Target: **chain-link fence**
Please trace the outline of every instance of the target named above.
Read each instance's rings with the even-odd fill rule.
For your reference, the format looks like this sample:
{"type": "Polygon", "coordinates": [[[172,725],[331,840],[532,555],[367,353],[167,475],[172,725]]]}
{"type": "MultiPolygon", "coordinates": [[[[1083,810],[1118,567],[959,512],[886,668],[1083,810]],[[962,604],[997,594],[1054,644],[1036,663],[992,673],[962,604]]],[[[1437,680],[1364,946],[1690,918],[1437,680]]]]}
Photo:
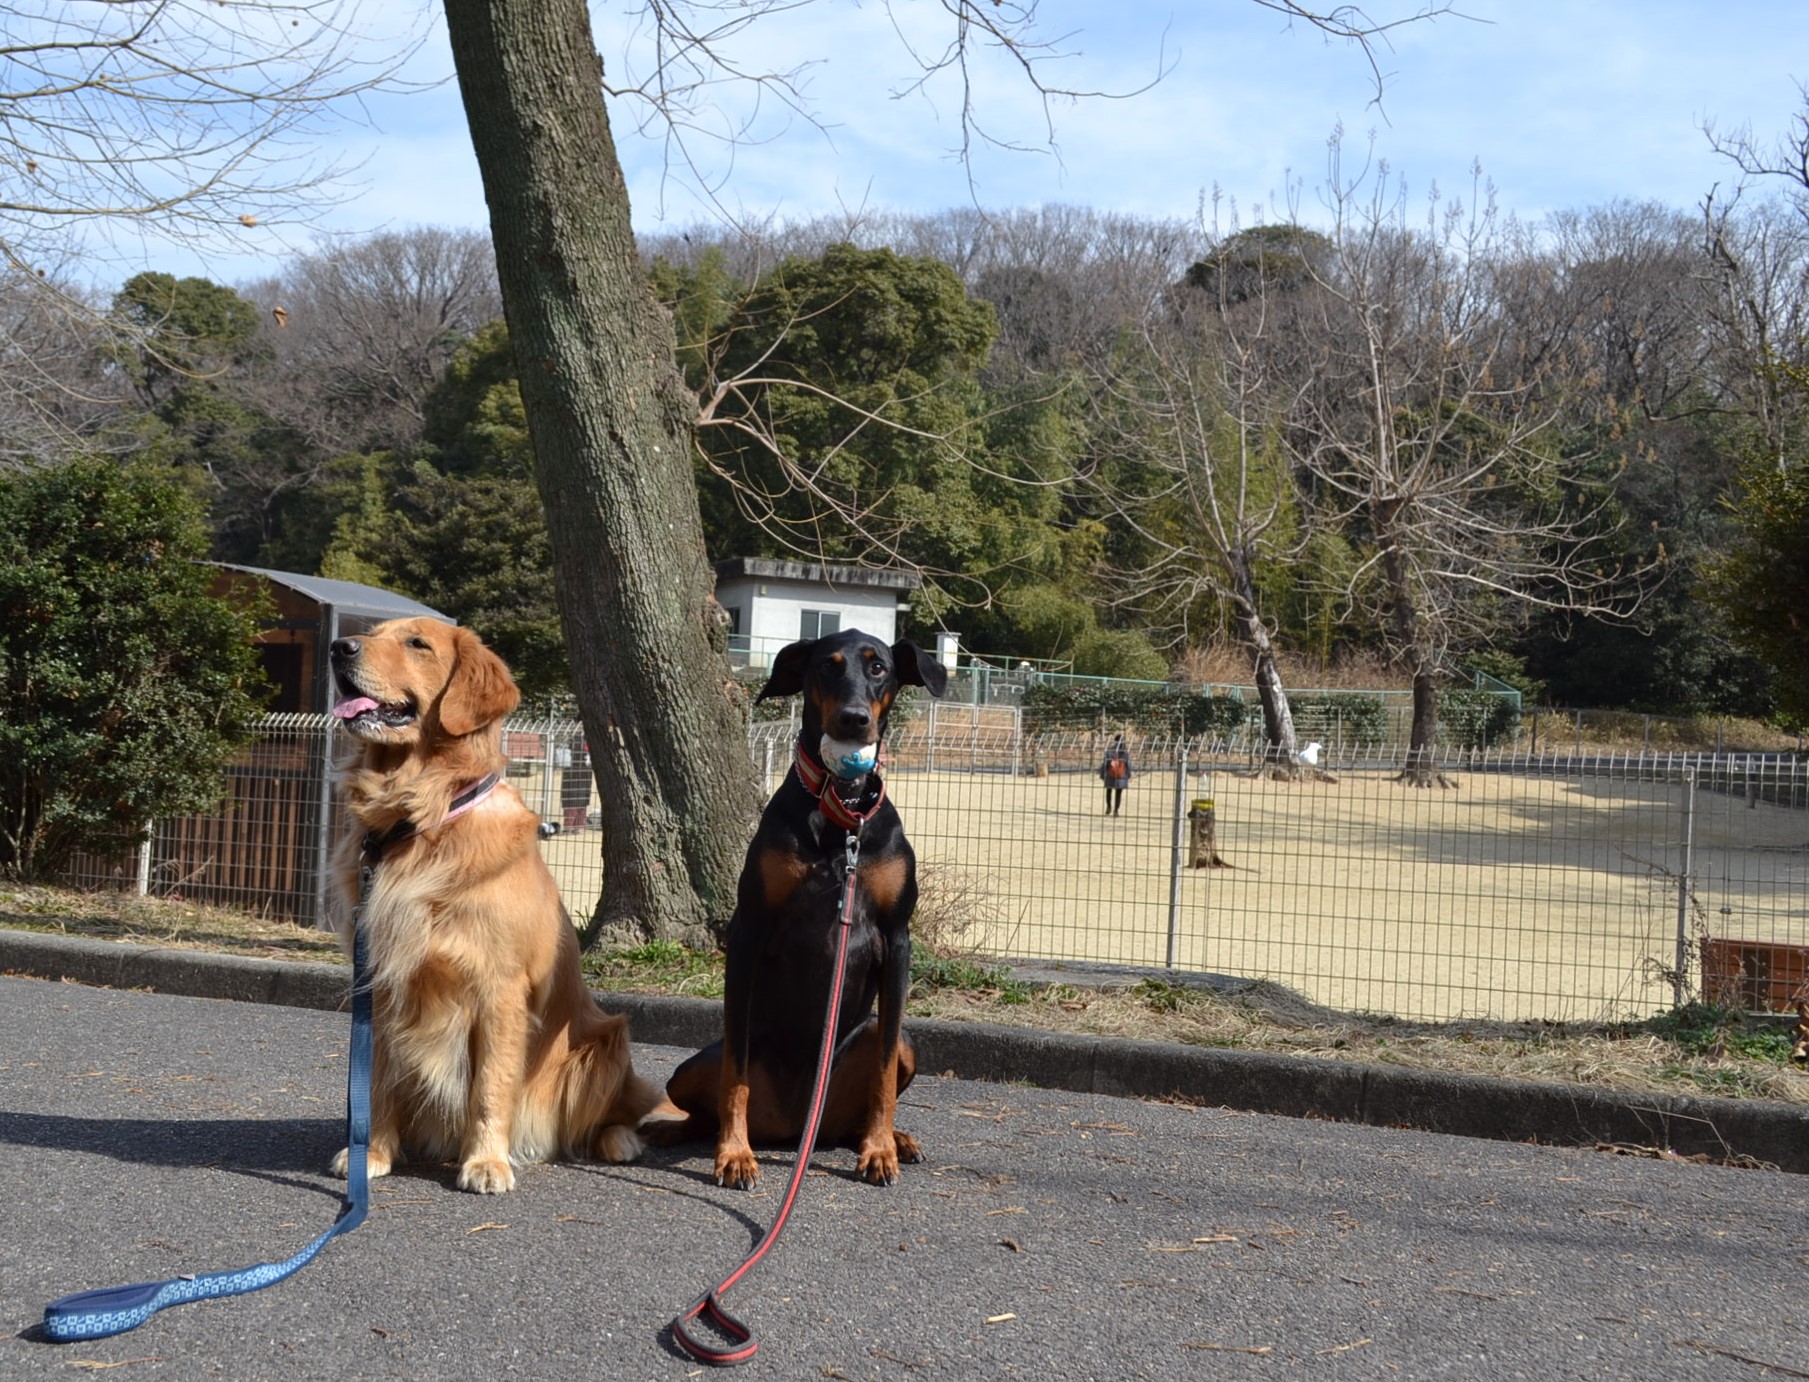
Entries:
{"type": "MultiPolygon", "coordinates": [[[[1429,1020],[1459,1018],[1579,1020],[1646,1014],[1693,995],[1775,1010],[1793,1003],[1809,975],[1809,768],[1793,753],[1599,751],[1546,739],[1539,752],[1444,752],[1439,769],[1454,786],[1419,787],[1401,781],[1398,746],[1335,741],[1320,752],[1318,771],[1278,775],[1244,744],[1126,734],[1133,774],[1113,815],[1098,768],[1114,730],[1026,736],[1007,718],[942,705],[895,732],[887,748],[888,785],[919,855],[923,891],[916,928],[923,941],[985,955],[1213,972],[1278,981],[1327,1006],[1429,1020]]],[[[142,849],[115,863],[85,860],[70,881],[203,900],[312,925],[324,915],[321,880],[339,824],[323,769],[331,732],[326,717],[279,716],[233,769],[218,813],[158,824],[142,849]]],[[[541,847],[575,918],[588,917],[603,886],[594,780],[576,720],[515,718],[506,729],[510,782],[547,825],[541,847]]],[[[755,724],[749,746],[769,792],[788,770],[795,720],[755,724]]]]}

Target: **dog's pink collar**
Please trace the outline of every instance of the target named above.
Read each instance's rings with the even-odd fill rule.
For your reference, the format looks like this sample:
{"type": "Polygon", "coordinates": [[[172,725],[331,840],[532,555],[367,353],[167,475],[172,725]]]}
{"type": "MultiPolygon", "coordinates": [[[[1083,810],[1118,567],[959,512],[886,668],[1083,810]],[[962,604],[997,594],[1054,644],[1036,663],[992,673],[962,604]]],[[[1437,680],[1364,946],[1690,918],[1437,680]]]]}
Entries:
{"type": "Polygon", "coordinates": [[[502,773],[492,772],[453,798],[446,813],[438,824],[442,825],[482,803],[502,782],[502,773]]]}
{"type": "Polygon", "coordinates": [[[876,814],[885,801],[884,782],[875,776],[878,790],[870,807],[864,812],[855,810],[846,803],[835,789],[835,778],[811,755],[801,741],[794,745],[794,766],[803,787],[817,797],[819,810],[830,821],[845,831],[856,831],[876,814]]]}
{"type": "Polygon", "coordinates": [[[477,806],[491,794],[502,781],[502,774],[493,772],[469,786],[453,798],[445,814],[431,827],[423,827],[405,818],[382,833],[370,832],[366,835],[363,848],[366,860],[373,864],[390,848],[428,829],[443,825],[477,806]]]}

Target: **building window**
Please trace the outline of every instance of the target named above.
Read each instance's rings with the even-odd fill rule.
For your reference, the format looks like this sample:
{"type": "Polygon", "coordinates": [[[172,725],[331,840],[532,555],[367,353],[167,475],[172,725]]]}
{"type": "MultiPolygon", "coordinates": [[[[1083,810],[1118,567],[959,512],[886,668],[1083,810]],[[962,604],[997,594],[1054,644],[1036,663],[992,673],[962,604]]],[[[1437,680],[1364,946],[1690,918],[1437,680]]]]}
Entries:
{"type": "Polygon", "coordinates": [[[815,610],[807,608],[801,611],[800,639],[805,640],[812,640],[836,633],[840,630],[840,612],[833,610],[815,610]]]}

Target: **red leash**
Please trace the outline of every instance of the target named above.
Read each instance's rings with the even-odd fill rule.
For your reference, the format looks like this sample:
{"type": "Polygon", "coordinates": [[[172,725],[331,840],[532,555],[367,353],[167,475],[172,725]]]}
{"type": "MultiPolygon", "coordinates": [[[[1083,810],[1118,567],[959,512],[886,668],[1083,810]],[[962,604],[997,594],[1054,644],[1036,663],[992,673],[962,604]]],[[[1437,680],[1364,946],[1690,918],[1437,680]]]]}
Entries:
{"type": "Polygon", "coordinates": [[[758,1345],[750,1329],[724,1308],[719,1299],[757,1264],[775,1244],[795,1203],[815,1145],[829,1081],[844,980],[845,957],[851,928],[859,847],[859,820],[846,836],[847,869],[840,912],[837,947],[812,1098],[791,1179],[773,1223],[741,1265],[672,1322],[673,1339],[696,1360],[721,1367],[741,1363],[755,1355],[758,1345]],[[695,1339],[686,1326],[707,1314],[711,1322],[734,1342],[725,1347],[695,1339]]]}

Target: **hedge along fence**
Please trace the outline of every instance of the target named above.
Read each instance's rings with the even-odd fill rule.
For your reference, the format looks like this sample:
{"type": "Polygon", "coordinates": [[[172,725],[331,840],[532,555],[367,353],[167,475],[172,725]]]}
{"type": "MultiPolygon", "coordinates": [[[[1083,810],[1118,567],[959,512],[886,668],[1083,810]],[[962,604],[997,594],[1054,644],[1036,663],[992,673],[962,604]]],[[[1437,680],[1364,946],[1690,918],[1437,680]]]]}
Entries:
{"type": "MultiPolygon", "coordinates": [[[[1407,740],[1411,714],[1410,698],[1392,708],[1382,696],[1371,693],[1323,693],[1289,698],[1298,737],[1305,739],[1318,738],[1336,745],[1368,748],[1407,740]]],[[[1521,713],[1511,698],[1494,691],[1450,690],[1441,692],[1438,699],[1438,739],[1440,744],[1465,749],[1486,749],[1512,740],[1518,731],[1521,713]]]]}
{"type": "MultiPolygon", "coordinates": [[[[1247,735],[1260,742],[1265,738],[1260,701],[1236,695],[1211,693],[1176,684],[1105,679],[1065,679],[1058,682],[1038,682],[1026,688],[1022,706],[1022,731],[1028,735],[1065,731],[1135,731],[1143,734],[1182,735],[1232,745],[1247,735]]],[[[1334,746],[1375,747],[1406,739],[1400,708],[1406,693],[1360,692],[1319,692],[1290,695],[1289,706],[1301,741],[1317,739],[1334,746]]],[[[1440,743],[1468,749],[1489,748],[1514,738],[1521,714],[1510,698],[1491,691],[1451,690],[1441,693],[1439,703],[1440,743]]],[[[922,716],[930,701],[919,688],[902,688],[890,717],[894,731],[922,716]]],[[[756,722],[796,720],[795,698],[779,698],[753,707],[756,722]]],[[[751,705],[765,679],[763,671],[739,676],[751,705]]]]}
{"type": "Polygon", "coordinates": [[[1521,720],[1521,709],[1508,696],[1489,690],[1453,690],[1440,693],[1438,711],[1441,740],[1463,749],[1487,749],[1511,741],[1517,736],[1521,720]]]}
{"type": "MultiPolygon", "coordinates": [[[[1178,734],[1234,744],[1245,733],[1260,741],[1264,735],[1260,703],[1233,695],[1210,694],[1175,685],[1102,681],[1034,685],[1025,693],[1022,729],[1030,735],[1055,731],[1132,729],[1147,734],[1178,734]]],[[[1405,740],[1406,724],[1400,721],[1402,696],[1368,692],[1322,692],[1288,697],[1298,738],[1367,749],[1405,740]]],[[[1520,711],[1510,698],[1491,691],[1450,690],[1439,696],[1439,741],[1464,749],[1482,749],[1512,740],[1519,727],[1520,711]]]]}
{"type": "Polygon", "coordinates": [[[1179,734],[1229,741],[1244,729],[1254,708],[1236,696],[1206,694],[1175,685],[1101,680],[1032,685],[1026,692],[1023,705],[1023,732],[1033,735],[1052,731],[1133,729],[1148,734],[1179,734]]]}
{"type": "Polygon", "coordinates": [[[1328,693],[1317,695],[1290,696],[1289,703],[1297,737],[1306,740],[1318,739],[1338,746],[1373,747],[1389,743],[1394,737],[1393,715],[1382,696],[1361,693],[1328,693]]]}

